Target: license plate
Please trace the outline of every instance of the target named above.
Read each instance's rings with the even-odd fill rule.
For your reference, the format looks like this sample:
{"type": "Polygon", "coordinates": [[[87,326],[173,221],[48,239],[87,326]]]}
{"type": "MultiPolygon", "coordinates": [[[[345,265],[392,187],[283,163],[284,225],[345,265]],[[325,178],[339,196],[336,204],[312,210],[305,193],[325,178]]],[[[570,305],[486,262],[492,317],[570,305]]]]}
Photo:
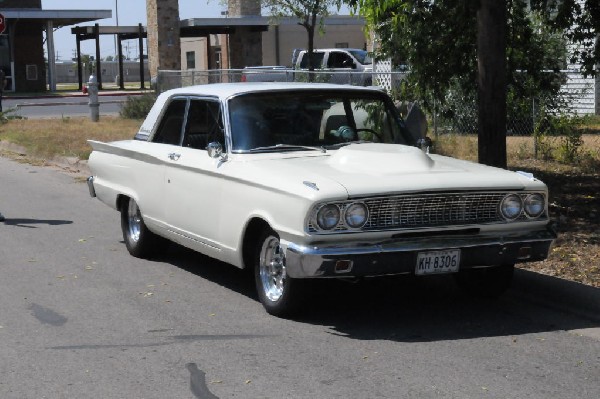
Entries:
{"type": "Polygon", "coordinates": [[[416,275],[422,275],[458,272],[460,261],[460,249],[455,249],[453,250],[434,251],[424,252],[419,252],[417,256],[416,268],[415,271],[416,275]]]}

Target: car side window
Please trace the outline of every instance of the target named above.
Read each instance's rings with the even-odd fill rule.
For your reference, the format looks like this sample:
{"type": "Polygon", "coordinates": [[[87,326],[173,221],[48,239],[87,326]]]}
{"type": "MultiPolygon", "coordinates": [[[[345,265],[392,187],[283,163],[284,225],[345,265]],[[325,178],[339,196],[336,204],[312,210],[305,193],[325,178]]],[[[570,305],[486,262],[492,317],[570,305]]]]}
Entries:
{"type": "Polygon", "coordinates": [[[328,68],[351,68],[354,62],[351,57],[347,54],[343,52],[336,52],[338,51],[329,53],[327,65],[328,68]]]}
{"type": "Polygon", "coordinates": [[[181,141],[182,131],[187,100],[182,98],[180,99],[175,99],[171,101],[163,115],[162,119],[152,141],[156,143],[160,143],[176,145],[180,145],[181,141]]]}
{"type": "MultiPolygon", "coordinates": [[[[321,68],[322,66],[324,56],[324,52],[314,52],[313,55],[313,66],[316,68],[321,68]]],[[[300,64],[300,68],[303,69],[308,69],[309,67],[309,53],[305,52],[302,57],[301,63],[300,64]]]]}
{"type": "Polygon", "coordinates": [[[191,99],[189,107],[184,131],[183,146],[192,148],[206,150],[208,143],[216,141],[224,145],[223,123],[221,121],[221,116],[219,103],[215,101],[202,100],[198,99],[191,99]]]}

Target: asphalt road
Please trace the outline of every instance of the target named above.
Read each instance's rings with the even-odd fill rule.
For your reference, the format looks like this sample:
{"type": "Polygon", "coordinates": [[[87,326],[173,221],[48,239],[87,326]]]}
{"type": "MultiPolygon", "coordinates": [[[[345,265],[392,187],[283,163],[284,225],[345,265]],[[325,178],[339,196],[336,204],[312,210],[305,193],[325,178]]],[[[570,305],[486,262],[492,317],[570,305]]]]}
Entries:
{"type": "Polygon", "coordinates": [[[449,278],[431,280],[389,279],[353,285],[334,281],[316,285],[305,315],[296,320],[277,319],[266,314],[258,302],[248,275],[234,268],[175,246],[159,259],[148,261],[129,256],[122,241],[118,214],[88,195],[86,184],[56,170],[21,164],[0,157],[0,210],[7,218],[0,228],[0,398],[421,398],[600,398],[600,322],[577,317],[525,299],[511,291],[497,302],[476,302],[459,294],[449,278]]]}
{"type": "MultiPolygon", "coordinates": [[[[77,96],[79,97],[23,98],[9,98],[2,101],[3,110],[16,109],[12,114],[30,118],[52,118],[71,117],[90,116],[90,109],[87,96],[77,96]]],[[[119,95],[115,96],[109,95],[99,96],[99,109],[100,115],[118,115],[120,108],[120,104],[126,100],[128,96],[119,95]]]]}

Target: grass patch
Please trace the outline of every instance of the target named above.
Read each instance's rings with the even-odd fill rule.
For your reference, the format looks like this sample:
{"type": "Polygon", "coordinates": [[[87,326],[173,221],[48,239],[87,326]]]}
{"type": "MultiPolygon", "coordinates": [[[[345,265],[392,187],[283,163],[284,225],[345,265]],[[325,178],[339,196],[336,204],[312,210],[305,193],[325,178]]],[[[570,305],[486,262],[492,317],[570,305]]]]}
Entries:
{"type": "Polygon", "coordinates": [[[0,140],[13,143],[25,148],[29,156],[44,159],[52,159],[56,157],[74,157],[87,160],[92,150],[86,140],[112,141],[133,138],[141,124],[141,120],[127,120],[116,117],[102,117],[99,122],[92,122],[87,118],[76,118],[21,120],[10,120],[0,126],[0,140]]]}

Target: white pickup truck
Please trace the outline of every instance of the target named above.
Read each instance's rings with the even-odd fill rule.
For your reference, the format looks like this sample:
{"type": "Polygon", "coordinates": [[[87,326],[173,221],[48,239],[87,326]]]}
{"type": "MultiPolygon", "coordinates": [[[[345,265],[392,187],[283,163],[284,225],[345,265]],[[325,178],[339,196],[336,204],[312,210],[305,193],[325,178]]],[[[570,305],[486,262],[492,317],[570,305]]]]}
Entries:
{"type": "MultiPolygon", "coordinates": [[[[319,82],[338,83],[345,83],[368,86],[372,84],[373,62],[367,51],[359,49],[341,48],[333,48],[329,49],[317,49],[313,51],[314,73],[314,80],[319,82]]],[[[246,67],[242,73],[242,82],[304,81],[308,80],[309,60],[308,51],[302,49],[293,60],[293,68],[288,68],[281,66],[263,67],[246,67]]]]}

